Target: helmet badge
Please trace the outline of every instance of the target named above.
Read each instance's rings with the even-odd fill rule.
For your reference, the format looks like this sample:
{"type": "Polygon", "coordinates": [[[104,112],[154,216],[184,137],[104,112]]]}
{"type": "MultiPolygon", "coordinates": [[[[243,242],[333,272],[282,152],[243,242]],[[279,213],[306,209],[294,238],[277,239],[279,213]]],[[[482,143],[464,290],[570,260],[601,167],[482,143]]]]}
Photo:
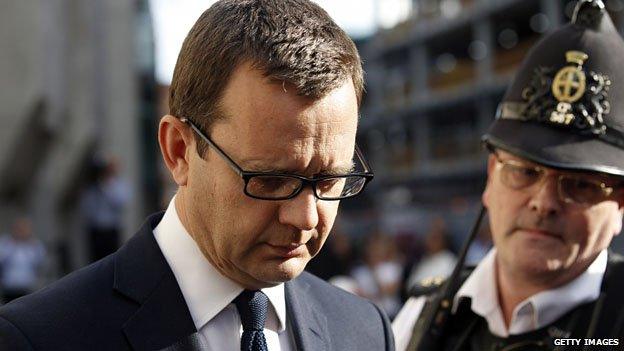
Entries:
{"type": "Polygon", "coordinates": [[[574,120],[575,116],[571,112],[572,108],[572,104],[581,98],[585,92],[586,86],[586,76],[582,68],[583,63],[588,59],[588,55],[580,51],[567,51],[566,56],[567,62],[571,64],[564,67],[558,71],[553,80],[551,88],[553,95],[559,102],[555,110],[551,114],[549,119],[551,123],[568,125],[574,120]]]}

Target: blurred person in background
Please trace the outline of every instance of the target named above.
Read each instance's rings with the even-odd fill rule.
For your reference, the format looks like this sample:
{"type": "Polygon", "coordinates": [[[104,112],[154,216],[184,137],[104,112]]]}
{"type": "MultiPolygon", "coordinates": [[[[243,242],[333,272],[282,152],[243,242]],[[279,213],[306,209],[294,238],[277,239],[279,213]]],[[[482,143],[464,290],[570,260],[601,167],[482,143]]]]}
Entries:
{"type": "Polygon", "coordinates": [[[115,253],[41,290],[0,308],[0,350],[194,350],[245,351],[333,350],[389,351],[394,349],[390,324],[383,311],[369,301],[343,291],[302,270],[319,253],[332,228],[341,200],[357,196],[374,176],[355,142],[363,87],[362,65],[355,44],[316,3],[306,0],[219,0],[200,16],[183,43],[174,72],[169,99],[170,114],[160,119],[158,138],[163,160],[178,188],[166,211],[150,216],[136,235],[115,253]]]}
{"type": "Polygon", "coordinates": [[[421,282],[426,279],[443,279],[450,275],[456,263],[456,256],[450,249],[449,241],[446,224],[442,218],[438,217],[433,222],[429,231],[425,237],[425,253],[421,260],[414,266],[406,284],[406,289],[410,290],[421,282]]]}
{"type": "Polygon", "coordinates": [[[11,232],[0,237],[0,291],[2,292],[3,302],[7,303],[15,299],[28,294],[36,290],[41,282],[41,274],[44,263],[46,259],[46,252],[41,241],[34,237],[30,220],[24,216],[14,221],[11,232]]]}
{"type": "Polygon", "coordinates": [[[496,118],[483,139],[490,152],[487,165],[487,184],[481,200],[488,212],[494,247],[476,268],[466,270],[453,281],[432,289],[424,296],[410,298],[393,323],[398,350],[451,350],[464,351],[503,350],[528,351],[561,349],[561,339],[579,339],[586,350],[586,341],[594,343],[591,349],[621,349],[624,336],[624,258],[607,250],[614,236],[621,232],[624,212],[624,72],[621,68],[624,44],[605,9],[603,2],[598,0],[578,1],[571,23],[547,35],[528,54],[499,106],[496,118]]]}
{"type": "Polygon", "coordinates": [[[327,281],[331,284],[351,293],[357,295],[358,291],[357,283],[350,275],[354,260],[352,240],[350,237],[340,230],[333,230],[325,245],[324,249],[320,251],[318,255],[312,259],[306,267],[306,271],[310,272],[318,277],[327,281]]]}
{"type": "Polygon", "coordinates": [[[316,257],[314,257],[306,267],[306,270],[320,278],[328,281],[332,278],[338,276],[347,276],[351,271],[353,260],[353,250],[351,241],[352,239],[342,231],[336,229],[336,225],[334,229],[326,242],[325,247],[316,257]]]}
{"type": "Polygon", "coordinates": [[[90,260],[94,262],[116,251],[120,245],[120,238],[123,221],[124,209],[130,198],[130,189],[128,184],[121,176],[117,159],[113,157],[104,158],[96,157],[93,162],[93,180],[83,192],[81,200],[81,212],[86,230],[90,260]]]}
{"type": "Polygon", "coordinates": [[[475,266],[485,257],[492,247],[492,240],[490,230],[488,226],[482,226],[477,234],[475,238],[472,242],[466,256],[465,263],[468,266],[475,266]]]}
{"type": "Polygon", "coordinates": [[[358,294],[369,299],[378,305],[392,318],[398,311],[400,307],[400,298],[399,294],[401,286],[402,265],[397,250],[395,243],[392,238],[380,233],[373,233],[366,238],[363,250],[363,264],[354,268],[351,274],[355,281],[358,294]]]}
{"type": "Polygon", "coordinates": [[[402,305],[412,295],[406,287],[412,272],[425,254],[425,244],[422,238],[426,235],[415,231],[406,232],[406,231],[396,235],[396,241],[400,254],[403,259],[403,269],[401,277],[400,299],[402,305]]]}

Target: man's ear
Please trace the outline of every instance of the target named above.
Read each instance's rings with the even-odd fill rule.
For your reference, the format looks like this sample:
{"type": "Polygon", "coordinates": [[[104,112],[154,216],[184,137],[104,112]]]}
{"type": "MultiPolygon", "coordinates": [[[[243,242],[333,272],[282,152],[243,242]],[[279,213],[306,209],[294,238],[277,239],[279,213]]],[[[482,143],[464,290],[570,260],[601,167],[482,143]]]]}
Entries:
{"type": "Polygon", "coordinates": [[[174,180],[178,186],[183,186],[187,185],[190,156],[194,146],[194,140],[191,129],[177,118],[170,115],[166,115],[160,120],[158,134],[158,138],[162,155],[166,166],[171,173],[174,180]]]}
{"type": "Polygon", "coordinates": [[[614,199],[618,204],[619,219],[619,223],[615,224],[619,226],[615,228],[614,232],[614,236],[615,236],[619,235],[622,230],[622,225],[624,224],[623,220],[624,216],[624,187],[623,189],[621,185],[617,187],[616,187],[614,191],[613,197],[614,199]]]}
{"type": "Polygon", "coordinates": [[[496,167],[497,161],[496,157],[494,154],[490,153],[488,157],[487,168],[487,173],[488,177],[487,181],[490,182],[490,180],[494,172],[494,168],[496,167]]]}
{"type": "Polygon", "coordinates": [[[617,202],[619,206],[620,212],[622,212],[624,215],[624,188],[616,188],[615,191],[615,199],[617,202]]]}
{"type": "Polygon", "coordinates": [[[497,160],[493,154],[488,155],[487,170],[487,180],[486,187],[482,195],[482,202],[483,204],[487,209],[489,201],[488,199],[489,197],[489,192],[492,191],[491,188],[492,179],[497,160]]]}

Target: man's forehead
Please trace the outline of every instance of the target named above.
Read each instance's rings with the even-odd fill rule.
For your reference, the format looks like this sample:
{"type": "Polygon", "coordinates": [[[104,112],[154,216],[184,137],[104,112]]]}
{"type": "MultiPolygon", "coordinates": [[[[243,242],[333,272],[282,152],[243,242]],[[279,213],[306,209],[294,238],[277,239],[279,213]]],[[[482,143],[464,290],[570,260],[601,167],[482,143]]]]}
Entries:
{"type": "Polygon", "coordinates": [[[342,160],[338,162],[334,162],[323,164],[319,162],[310,162],[306,165],[286,157],[280,158],[282,159],[260,158],[246,159],[241,162],[241,167],[247,171],[286,173],[303,175],[326,174],[344,174],[353,171],[355,165],[352,159],[348,160],[342,160]]]}

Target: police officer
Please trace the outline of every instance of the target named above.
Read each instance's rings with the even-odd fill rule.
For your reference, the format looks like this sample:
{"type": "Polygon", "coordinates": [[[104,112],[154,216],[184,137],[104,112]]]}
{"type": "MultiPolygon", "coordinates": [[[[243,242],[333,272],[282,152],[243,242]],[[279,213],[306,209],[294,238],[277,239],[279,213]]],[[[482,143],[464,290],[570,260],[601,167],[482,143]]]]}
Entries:
{"type": "Polygon", "coordinates": [[[477,267],[444,284],[423,296],[410,298],[393,323],[398,350],[507,350],[567,350],[595,349],[597,344],[610,350],[624,347],[624,314],[622,298],[624,291],[624,270],[620,257],[607,251],[610,241],[621,231],[624,208],[624,44],[600,0],[580,0],[570,23],[546,36],[531,50],[499,106],[496,119],[483,139],[490,153],[487,167],[488,181],[481,200],[488,211],[494,247],[477,267]]]}

